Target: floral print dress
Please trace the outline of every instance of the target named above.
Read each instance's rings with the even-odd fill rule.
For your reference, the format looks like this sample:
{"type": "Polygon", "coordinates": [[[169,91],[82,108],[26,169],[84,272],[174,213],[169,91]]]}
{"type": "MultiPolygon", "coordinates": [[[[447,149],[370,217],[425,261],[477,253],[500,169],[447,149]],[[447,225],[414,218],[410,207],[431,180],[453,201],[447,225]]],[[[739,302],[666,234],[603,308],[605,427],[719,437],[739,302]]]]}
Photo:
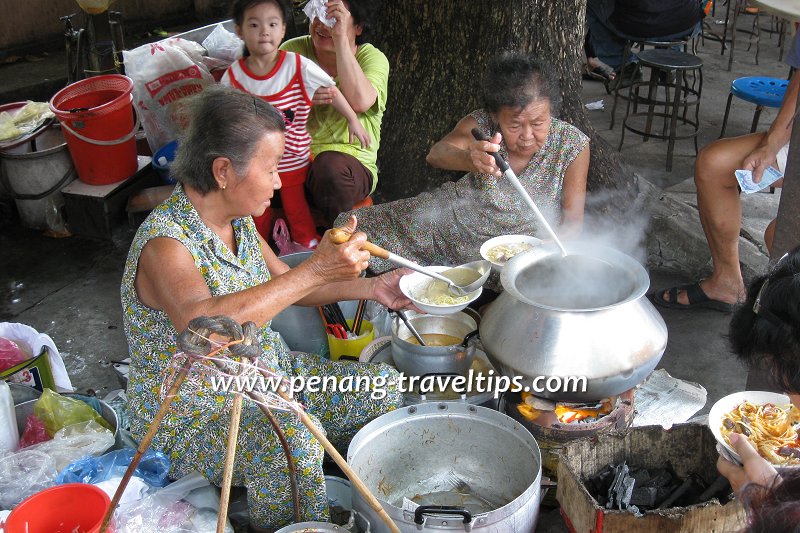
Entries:
{"type": "MultiPolygon", "coordinates": [[[[240,291],[268,281],[270,277],[251,216],[232,221],[239,253],[235,254],[204,224],[179,183],[171,196],[153,211],[138,230],[128,256],[121,287],[124,322],[131,358],[128,391],[131,429],[137,441],[142,438],[160,405],[162,384],[173,369],[177,335],[166,313],[146,307],[138,299],[134,285],[138,261],[144,246],[150,239],[161,237],[172,238],[182,243],[192,255],[213,296],[240,291]]],[[[391,382],[396,382],[396,372],[389,366],[349,362],[332,362],[311,354],[288,353],[268,324],[260,330],[263,362],[285,376],[380,376],[389,382],[383,398],[368,392],[301,392],[296,398],[342,453],[357,430],[376,417],[402,405],[402,395],[391,382]]],[[[194,364],[197,373],[182,388],[154,438],[152,446],[165,452],[172,461],[170,476],[176,479],[197,470],[218,486],[221,482],[233,395],[214,392],[199,362],[194,364]]],[[[292,522],[293,512],[287,463],[280,442],[263,414],[255,404],[246,400],[241,417],[234,484],[247,487],[251,523],[267,528],[278,528],[292,522]]],[[[303,520],[327,520],[328,510],[322,467],[323,449],[293,412],[273,410],[291,446],[297,470],[300,499],[300,513],[303,520]]]]}
{"type": "MultiPolygon", "coordinates": [[[[358,230],[365,232],[371,241],[391,252],[424,265],[456,265],[480,259],[479,247],[487,239],[506,234],[526,234],[544,238],[545,230],[539,227],[533,213],[508,180],[487,174],[469,173],[457,181],[444,183],[437,189],[409,198],[365,208],[339,215],[334,226],[344,226],[351,213],[358,217],[358,230]]],[[[553,117],[546,142],[517,177],[550,223],[557,226],[561,217],[561,195],[564,176],[568,167],[589,142],[588,137],[575,127],[553,117]]],[[[489,114],[481,109],[470,114],[477,122],[481,131],[488,137],[495,133],[489,114]]],[[[373,271],[382,272],[396,267],[385,260],[373,257],[369,265],[373,271]]],[[[507,161],[508,155],[505,144],[501,143],[500,153],[507,161]]],[[[493,277],[490,284],[497,288],[497,278],[493,277]]]]}

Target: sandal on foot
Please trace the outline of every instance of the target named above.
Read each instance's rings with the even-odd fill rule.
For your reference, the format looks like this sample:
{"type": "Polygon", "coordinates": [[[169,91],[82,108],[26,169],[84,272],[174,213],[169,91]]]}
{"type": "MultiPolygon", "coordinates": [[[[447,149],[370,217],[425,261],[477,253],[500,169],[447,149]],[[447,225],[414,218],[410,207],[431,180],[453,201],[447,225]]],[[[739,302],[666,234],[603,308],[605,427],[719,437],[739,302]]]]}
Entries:
{"type": "Polygon", "coordinates": [[[729,313],[734,310],[734,305],[721,301],[709,298],[697,282],[692,284],[677,286],[667,289],[660,290],[653,294],[654,303],[662,307],[666,308],[686,310],[696,308],[712,309],[717,311],[729,313]],[[687,297],[689,303],[685,304],[678,302],[678,292],[682,290],[686,291],[687,297]],[[665,293],[669,296],[668,300],[663,297],[665,293]]]}
{"type": "Polygon", "coordinates": [[[583,65],[583,77],[586,79],[592,79],[608,83],[614,80],[616,76],[614,69],[604,63],[600,63],[597,67],[591,67],[588,63],[583,65]]]}

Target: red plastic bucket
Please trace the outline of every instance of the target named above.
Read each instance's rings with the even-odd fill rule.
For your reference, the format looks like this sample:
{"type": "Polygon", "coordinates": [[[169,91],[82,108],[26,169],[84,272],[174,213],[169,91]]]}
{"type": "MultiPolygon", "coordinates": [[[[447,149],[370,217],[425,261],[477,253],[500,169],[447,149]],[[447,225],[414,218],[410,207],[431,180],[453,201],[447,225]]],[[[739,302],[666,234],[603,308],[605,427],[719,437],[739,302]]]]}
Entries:
{"type": "Polygon", "coordinates": [[[103,185],[118,182],[131,176],[137,171],[138,165],[135,135],[139,125],[138,117],[134,120],[132,97],[133,84],[129,77],[114,74],[88,78],[69,85],[57,93],[50,101],[50,108],[61,123],[66,141],[80,180],[92,185],[103,185]]]}
{"type": "Polygon", "coordinates": [[[29,497],[14,508],[6,520],[4,527],[5,533],[70,533],[77,531],[84,533],[98,533],[106,512],[110,505],[110,499],[104,491],[96,486],[82,483],[71,483],[48,488],[29,497]]]}

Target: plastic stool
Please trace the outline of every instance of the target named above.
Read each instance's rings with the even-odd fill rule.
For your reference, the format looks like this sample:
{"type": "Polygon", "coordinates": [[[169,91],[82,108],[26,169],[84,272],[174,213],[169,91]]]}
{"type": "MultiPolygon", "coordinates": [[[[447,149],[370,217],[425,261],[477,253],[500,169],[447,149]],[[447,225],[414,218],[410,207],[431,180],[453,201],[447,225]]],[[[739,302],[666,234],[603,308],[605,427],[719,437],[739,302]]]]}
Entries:
{"type": "Polygon", "coordinates": [[[757,105],[753,119],[750,133],[754,133],[757,128],[761,113],[765,107],[779,108],[782,104],[788,85],[788,80],[776,78],[755,76],[738,78],[732,82],[728,98],[721,130],[720,137],[724,137],[733,96],[757,105]]]}
{"type": "Polygon", "coordinates": [[[354,203],[353,210],[365,207],[369,207],[374,205],[373,200],[371,196],[367,196],[367,197],[360,201],[355,204],[354,203]]]}
{"type": "Polygon", "coordinates": [[[622,148],[626,130],[644,136],[644,143],[651,137],[668,140],[666,171],[672,171],[672,161],[675,139],[694,138],[695,154],[698,150],[697,137],[699,130],[699,108],[702,89],[702,61],[695,55],[670,49],[654,49],[640,52],[637,70],[646,67],[651,69],[649,81],[637,82],[630,86],[627,97],[628,103],[622,125],[622,134],[618,150],[622,148]],[[652,133],[653,117],[664,117],[664,129],[662,133],[652,133]],[[631,124],[641,118],[645,119],[644,129],[638,128],[631,124]],[[689,128],[688,133],[678,134],[678,123],[689,128]],[[694,121],[686,116],[690,106],[695,108],[694,121]],[[694,80],[690,85],[687,78],[688,73],[694,73],[694,80]],[[638,105],[647,106],[647,112],[638,112],[638,105]],[[640,96],[641,88],[647,88],[647,96],[640,96]],[[664,112],[655,112],[655,106],[664,107],[664,112]],[[658,98],[662,92],[664,98],[658,98]],[[682,116],[678,113],[683,110],[682,116]]]}

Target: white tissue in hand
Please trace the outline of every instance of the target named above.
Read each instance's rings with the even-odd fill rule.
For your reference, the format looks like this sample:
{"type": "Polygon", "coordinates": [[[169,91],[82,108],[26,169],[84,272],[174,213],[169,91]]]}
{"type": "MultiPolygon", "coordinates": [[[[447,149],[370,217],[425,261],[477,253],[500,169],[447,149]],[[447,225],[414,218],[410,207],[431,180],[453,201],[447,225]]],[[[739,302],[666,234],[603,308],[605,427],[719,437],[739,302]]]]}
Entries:
{"type": "Polygon", "coordinates": [[[763,172],[761,179],[758,183],[755,183],[752,178],[752,172],[748,170],[736,170],[735,173],[736,178],[743,192],[749,194],[757,192],[764,189],[783,177],[779,170],[770,166],[763,172]]]}
{"type": "Polygon", "coordinates": [[[331,28],[335,25],[335,18],[327,18],[327,10],[325,4],[325,0],[309,0],[303,9],[303,11],[312,22],[315,17],[319,19],[323,24],[331,28]]]}

